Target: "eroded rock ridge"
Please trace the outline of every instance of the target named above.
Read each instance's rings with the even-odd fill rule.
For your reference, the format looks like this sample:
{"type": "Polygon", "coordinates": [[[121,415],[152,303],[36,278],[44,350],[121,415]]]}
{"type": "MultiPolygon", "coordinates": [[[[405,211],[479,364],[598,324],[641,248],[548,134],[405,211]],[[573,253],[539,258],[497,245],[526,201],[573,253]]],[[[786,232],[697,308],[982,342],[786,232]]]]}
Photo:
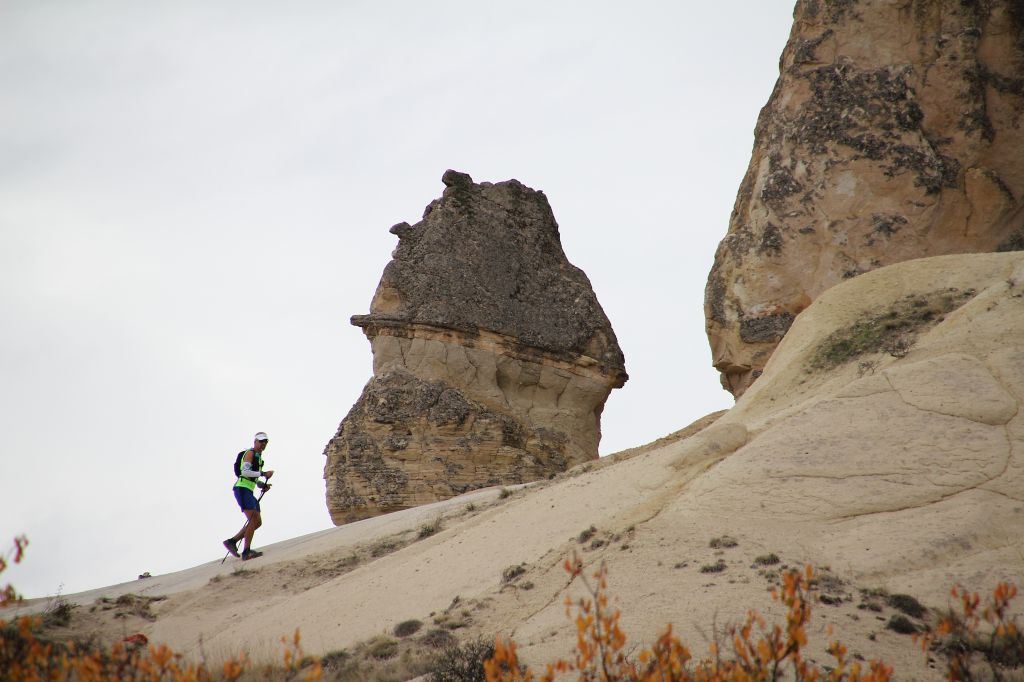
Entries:
{"type": "Polygon", "coordinates": [[[545,195],[514,181],[475,184],[468,175],[447,170],[442,179],[446,187],[441,198],[430,203],[418,224],[399,223],[390,229],[400,240],[375,292],[368,315],[353,316],[352,324],[361,327],[371,343],[374,375],[326,448],[327,507],[336,525],[442,499],[479,487],[533,481],[598,456],[601,411],[611,390],[627,381],[622,351],[585,273],[568,262],[561,246],[558,227],[545,195]]]}
{"type": "Polygon", "coordinates": [[[780,78],[756,125],[752,160],[741,184],[727,234],[718,249],[705,294],[707,329],[715,366],[721,373],[723,386],[739,397],[758,375],[797,314],[828,287],[858,274],[897,262],[940,254],[1024,250],[1024,11],[1016,0],[910,2],[895,3],[884,0],[801,0],[796,4],[792,33],[780,61],[780,78]]]}

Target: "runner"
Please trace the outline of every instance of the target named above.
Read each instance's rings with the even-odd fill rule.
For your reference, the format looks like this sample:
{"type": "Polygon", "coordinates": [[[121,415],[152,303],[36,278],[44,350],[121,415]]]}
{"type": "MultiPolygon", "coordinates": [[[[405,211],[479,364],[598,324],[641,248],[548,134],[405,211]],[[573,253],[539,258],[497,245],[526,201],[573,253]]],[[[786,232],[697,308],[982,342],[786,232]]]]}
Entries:
{"type": "Polygon", "coordinates": [[[274,475],[272,470],[262,471],[263,459],[262,454],[269,442],[267,434],[261,431],[255,434],[253,447],[243,453],[240,468],[240,474],[233,487],[234,496],[246,518],[246,524],[233,536],[222,543],[233,556],[248,560],[262,556],[262,552],[251,549],[252,538],[255,532],[262,524],[259,501],[254,494],[255,488],[270,489],[270,482],[258,481],[261,476],[268,480],[274,475]],[[243,552],[239,555],[237,543],[244,538],[243,552]]]}

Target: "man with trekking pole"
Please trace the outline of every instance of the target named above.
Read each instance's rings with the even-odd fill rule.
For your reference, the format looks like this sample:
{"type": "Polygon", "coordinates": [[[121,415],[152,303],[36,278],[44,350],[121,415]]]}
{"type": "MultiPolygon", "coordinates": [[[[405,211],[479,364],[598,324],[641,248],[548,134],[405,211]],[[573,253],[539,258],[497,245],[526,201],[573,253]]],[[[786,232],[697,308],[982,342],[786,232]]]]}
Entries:
{"type": "Polygon", "coordinates": [[[236,472],[238,476],[233,488],[235,498],[246,518],[245,524],[235,535],[222,542],[229,554],[247,560],[259,557],[262,553],[251,548],[252,539],[255,532],[262,524],[259,501],[271,486],[268,481],[274,473],[271,469],[264,472],[262,454],[269,442],[267,434],[261,431],[255,434],[253,447],[239,454],[240,461],[236,459],[236,472]],[[237,543],[244,538],[243,552],[239,555],[237,543]],[[262,490],[258,499],[253,493],[258,486],[262,490]],[[258,481],[260,477],[264,477],[267,481],[258,481]]]}

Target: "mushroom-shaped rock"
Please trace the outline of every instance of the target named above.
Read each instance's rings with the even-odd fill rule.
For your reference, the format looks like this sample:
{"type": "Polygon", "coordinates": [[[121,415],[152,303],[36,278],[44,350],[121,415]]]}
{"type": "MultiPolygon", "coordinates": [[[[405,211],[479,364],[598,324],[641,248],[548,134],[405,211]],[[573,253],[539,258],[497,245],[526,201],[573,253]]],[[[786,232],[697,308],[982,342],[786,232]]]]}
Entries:
{"type": "Polygon", "coordinates": [[[327,505],[334,523],[340,524],[450,497],[478,487],[534,481],[598,456],[601,411],[610,392],[627,381],[622,351],[585,273],[568,262],[560,243],[558,227],[545,195],[514,181],[475,184],[469,175],[450,170],[443,175],[444,194],[428,206],[419,224],[399,223],[390,229],[400,241],[385,269],[367,315],[354,316],[351,323],[362,328],[371,343],[374,375],[325,448],[327,505]]]}

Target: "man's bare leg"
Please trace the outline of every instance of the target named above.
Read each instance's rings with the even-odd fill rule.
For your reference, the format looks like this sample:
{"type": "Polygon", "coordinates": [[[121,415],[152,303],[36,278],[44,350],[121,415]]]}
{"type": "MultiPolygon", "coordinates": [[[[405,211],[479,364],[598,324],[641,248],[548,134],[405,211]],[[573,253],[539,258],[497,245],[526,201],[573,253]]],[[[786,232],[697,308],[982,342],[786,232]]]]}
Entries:
{"type": "Polygon", "coordinates": [[[243,553],[248,552],[250,549],[253,536],[255,532],[262,524],[260,512],[255,510],[245,510],[247,521],[246,526],[243,527],[244,535],[243,553]]]}

